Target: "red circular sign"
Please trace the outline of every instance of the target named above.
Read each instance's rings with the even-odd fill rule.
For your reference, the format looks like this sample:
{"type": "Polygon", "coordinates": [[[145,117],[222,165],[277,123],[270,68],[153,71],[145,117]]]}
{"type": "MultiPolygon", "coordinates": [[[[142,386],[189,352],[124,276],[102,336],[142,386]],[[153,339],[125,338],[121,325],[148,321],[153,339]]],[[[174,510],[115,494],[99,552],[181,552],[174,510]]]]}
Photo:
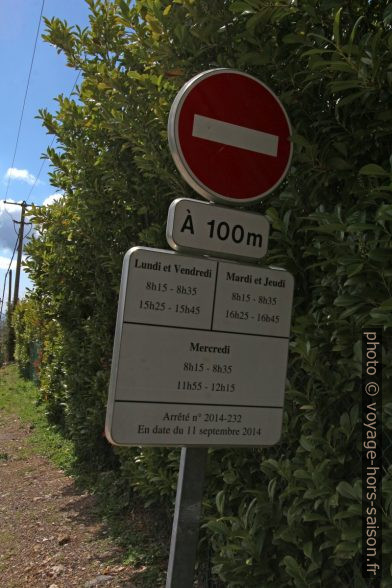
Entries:
{"type": "Polygon", "coordinates": [[[168,125],[169,145],[175,162],[182,176],[196,191],[207,199],[234,205],[243,205],[260,199],[269,193],[281,182],[288,171],[292,155],[291,126],[284,108],[273,92],[257,79],[247,74],[234,70],[224,68],[207,71],[199,74],[186,83],[175,98],[170,112],[168,125]]]}

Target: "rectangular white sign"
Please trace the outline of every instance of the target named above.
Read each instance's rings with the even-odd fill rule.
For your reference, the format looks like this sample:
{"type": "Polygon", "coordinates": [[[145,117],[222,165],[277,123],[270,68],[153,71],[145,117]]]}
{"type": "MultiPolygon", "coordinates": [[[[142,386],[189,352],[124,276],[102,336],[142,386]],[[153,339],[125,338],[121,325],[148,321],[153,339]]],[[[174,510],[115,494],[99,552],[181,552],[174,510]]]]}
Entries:
{"type": "Polygon", "coordinates": [[[168,328],[135,324],[124,324],[119,363],[116,400],[143,402],[147,397],[152,402],[170,402],[207,404],[211,402],[222,404],[237,404],[255,406],[260,405],[260,383],[266,380],[270,384],[263,394],[263,403],[267,406],[283,406],[283,400],[288,348],[288,340],[283,338],[251,337],[243,335],[188,329],[168,328]],[[155,359],[146,366],[146,358],[150,356],[155,359]]]}
{"type": "Polygon", "coordinates": [[[106,422],[106,435],[113,444],[124,445],[266,446],[276,443],[280,437],[282,417],[293,287],[293,278],[288,272],[201,258],[188,257],[163,250],[136,247],[125,255],[119,303],[106,422]]]}
{"type": "Polygon", "coordinates": [[[194,117],[192,136],[247,150],[276,157],[278,152],[279,137],[268,133],[204,116],[195,114],[194,117]]]}
{"type": "Polygon", "coordinates": [[[200,254],[204,253],[241,259],[253,260],[262,258],[267,253],[269,230],[269,222],[263,215],[190,199],[181,198],[173,201],[169,208],[166,233],[168,244],[175,250],[200,254]]]}

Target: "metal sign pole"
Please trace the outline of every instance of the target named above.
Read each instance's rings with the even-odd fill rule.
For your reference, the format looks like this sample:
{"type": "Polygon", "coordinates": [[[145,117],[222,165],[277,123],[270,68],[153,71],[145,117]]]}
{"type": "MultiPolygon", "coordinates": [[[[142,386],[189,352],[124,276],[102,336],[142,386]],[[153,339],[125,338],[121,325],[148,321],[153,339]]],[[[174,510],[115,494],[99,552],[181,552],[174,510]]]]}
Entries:
{"type": "Polygon", "coordinates": [[[188,448],[182,447],[175,507],[169,558],[166,588],[192,588],[194,581],[194,571],[199,531],[199,525],[208,449],[202,448],[188,448]]]}

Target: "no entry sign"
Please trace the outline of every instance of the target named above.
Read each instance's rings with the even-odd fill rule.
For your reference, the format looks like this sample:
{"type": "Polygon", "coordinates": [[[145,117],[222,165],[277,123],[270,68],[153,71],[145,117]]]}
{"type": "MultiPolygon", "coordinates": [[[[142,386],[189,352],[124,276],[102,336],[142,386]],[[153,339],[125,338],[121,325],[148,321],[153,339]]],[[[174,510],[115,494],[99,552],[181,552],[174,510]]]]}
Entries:
{"type": "Polygon", "coordinates": [[[256,78],[239,71],[224,68],[207,71],[197,75],[184,85],[173,102],[169,117],[168,127],[169,145],[175,162],[182,176],[196,191],[207,199],[233,205],[244,205],[260,199],[272,191],[283,179],[289,168],[292,154],[291,131],[290,123],[282,104],[271,90],[256,78]]]}

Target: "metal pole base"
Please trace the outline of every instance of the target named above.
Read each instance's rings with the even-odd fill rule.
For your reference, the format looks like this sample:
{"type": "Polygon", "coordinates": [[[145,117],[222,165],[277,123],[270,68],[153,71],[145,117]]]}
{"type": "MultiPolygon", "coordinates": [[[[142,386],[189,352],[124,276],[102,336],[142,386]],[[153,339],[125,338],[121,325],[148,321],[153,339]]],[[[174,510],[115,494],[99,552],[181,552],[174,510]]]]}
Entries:
{"type": "Polygon", "coordinates": [[[181,453],[175,508],[172,531],[167,577],[166,588],[192,588],[194,580],[194,571],[198,541],[200,517],[208,449],[202,448],[182,448],[181,453]]]}

